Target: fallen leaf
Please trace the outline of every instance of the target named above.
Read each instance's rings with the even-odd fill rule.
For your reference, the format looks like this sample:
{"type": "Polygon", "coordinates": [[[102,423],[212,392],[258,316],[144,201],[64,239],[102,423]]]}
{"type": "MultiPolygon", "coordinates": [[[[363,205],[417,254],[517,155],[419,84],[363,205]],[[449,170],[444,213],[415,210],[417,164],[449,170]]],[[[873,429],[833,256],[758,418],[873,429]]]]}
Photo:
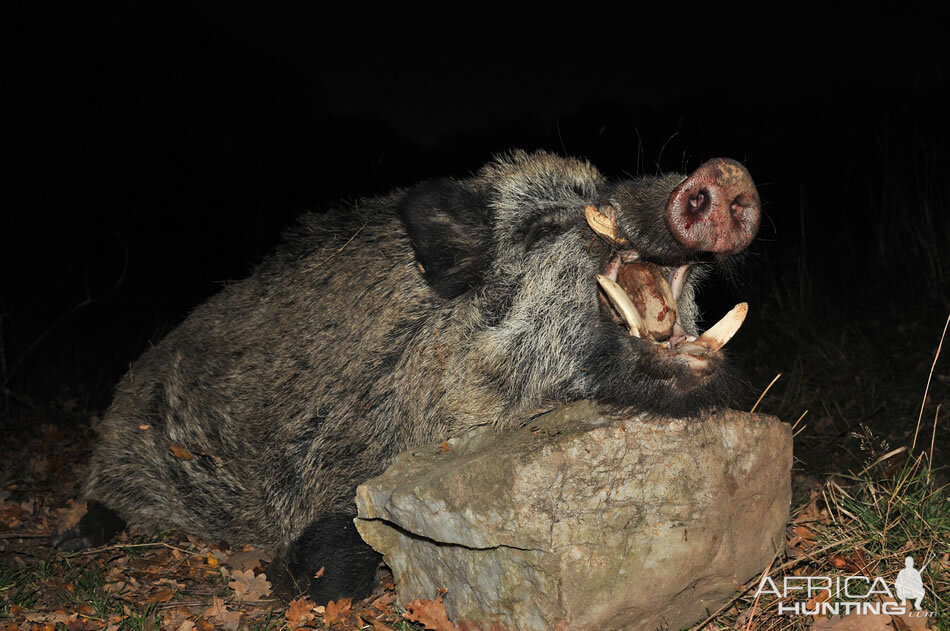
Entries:
{"type": "Polygon", "coordinates": [[[898,616],[892,616],[891,622],[893,626],[896,631],[910,631],[909,626],[898,616]]]}
{"type": "Polygon", "coordinates": [[[213,545],[209,547],[212,548],[208,551],[211,552],[219,563],[227,563],[230,556],[229,549],[221,547],[217,545],[213,545]]]}
{"type": "Polygon", "coordinates": [[[396,596],[394,592],[387,592],[382,595],[373,601],[372,605],[377,609],[385,613],[389,613],[392,612],[392,603],[395,602],[396,596]]]}
{"type": "Polygon", "coordinates": [[[817,538],[816,534],[810,529],[808,527],[801,525],[797,525],[793,530],[794,534],[806,541],[810,543],[815,541],[817,538]]]}
{"type": "Polygon", "coordinates": [[[408,604],[404,616],[408,620],[422,624],[425,628],[434,631],[455,631],[455,627],[449,620],[440,596],[440,598],[436,601],[421,599],[417,599],[408,604]]]}
{"type": "Polygon", "coordinates": [[[172,579],[168,578],[163,578],[157,580],[157,585],[166,585],[174,591],[182,590],[186,587],[184,583],[180,583],[172,579]]]}
{"type": "Polygon", "coordinates": [[[230,631],[236,631],[243,612],[237,611],[229,611],[224,602],[220,597],[214,597],[212,606],[205,610],[203,616],[209,618],[214,618],[223,626],[230,631]]]}
{"type": "Polygon", "coordinates": [[[262,566],[262,562],[271,560],[271,556],[267,551],[255,548],[246,544],[242,550],[232,552],[229,557],[228,563],[235,569],[246,570],[253,570],[262,566]]]}
{"type": "Polygon", "coordinates": [[[865,576],[871,575],[871,571],[868,567],[867,560],[863,550],[859,549],[852,553],[849,558],[865,576]]]}
{"type": "Polygon", "coordinates": [[[154,603],[165,602],[170,601],[174,594],[173,590],[169,588],[163,588],[148,598],[144,602],[154,604],[154,603]]]}
{"type": "Polygon", "coordinates": [[[174,455],[178,458],[182,460],[193,460],[195,456],[186,448],[177,444],[173,443],[170,444],[170,448],[174,455]]]}
{"type": "Polygon", "coordinates": [[[62,512],[59,518],[58,533],[62,533],[76,525],[87,511],[87,506],[85,502],[79,502],[62,512]]]}
{"type": "Polygon", "coordinates": [[[823,602],[828,601],[831,597],[830,592],[822,591],[812,598],[807,601],[805,608],[807,611],[811,611],[815,610],[816,606],[823,602]]]}
{"type": "Polygon", "coordinates": [[[305,597],[291,601],[285,615],[288,625],[291,630],[296,629],[307,624],[315,618],[315,614],[313,613],[314,603],[305,597]]]}
{"type": "Polygon", "coordinates": [[[201,617],[196,620],[195,623],[196,628],[200,631],[214,631],[215,625],[205,618],[201,617]]]}
{"type": "Polygon", "coordinates": [[[193,615],[186,607],[179,606],[174,608],[168,609],[163,612],[162,621],[163,628],[172,629],[182,629],[186,622],[193,627],[195,623],[189,619],[193,615]]]}
{"type": "Polygon", "coordinates": [[[128,583],[124,581],[117,581],[108,583],[103,586],[103,590],[108,593],[113,594],[118,594],[124,591],[128,587],[128,583]]]}
{"type": "Polygon", "coordinates": [[[97,631],[99,627],[93,620],[73,618],[66,623],[67,631],[97,631]]]}
{"type": "Polygon", "coordinates": [[[337,601],[329,601],[323,614],[325,625],[330,626],[338,622],[344,622],[349,616],[351,612],[351,599],[347,598],[342,598],[337,601]]]}
{"type": "Polygon", "coordinates": [[[45,622],[66,624],[70,618],[70,616],[64,612],[57,612],[53,613],[27,613],[23,616],[27,621],[34,622],[45,622]]]}
{"type": "Polygon", "coordinates": [[[226,613],[227,609],[223,599],[217,596],[213,597],[212,605],[205,610],[202,617],[216,617],[222,613],[226,613]]]}
{"type": "Polygon", "coordinates": [[[219,561],[210,550],[207,555],[207,563],[211,568],[217,568],[219,564],[219,561]]]}
{"type": "Polygon", "coordinates": [[[266,580],[266,574],[260,574],[255,576],[253,570],[244,571],[236,570],[232,574],[232,581],[228,584],[234,591],[238,599],[243,600],[260,600],[261,598],[270,594],[271,587],[271,583],[266,580]]]}
{"type": "Polygon", "coordinates": [[[835,554],[828,558],[829,562],[837,569],[845,569],[852,572],[858,572],[859,568],[847,559],[842,554],[835,554]]]}
{"type": "MultiPolygon", "coordinates": [[[[932,631],[936,628],[933,617],[914,616],[909,615],[913,610],[913,602],[908,600],[906,604],[906,615],[892,615],[891,619],[893,626],[896,631],[932,631]]],[[[883,597],[884,602],[891,602],[897,604],[898,601],[887,597],[883,597]]]]}

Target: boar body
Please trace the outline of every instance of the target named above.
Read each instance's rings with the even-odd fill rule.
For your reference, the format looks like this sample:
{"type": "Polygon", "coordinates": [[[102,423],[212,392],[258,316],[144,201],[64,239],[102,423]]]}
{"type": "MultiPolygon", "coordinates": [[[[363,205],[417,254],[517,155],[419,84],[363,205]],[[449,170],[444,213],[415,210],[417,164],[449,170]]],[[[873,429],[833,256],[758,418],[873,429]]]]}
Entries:
{"type": "Polygon", "coordinates": [[[103,421],[84,490],[90,509],[85,518],[56,542],[66,551],[104,542],[127,521],[141,526],[180,529],[215,541],[250,542],[283,550],[272,572],[286,596],[308,589],[316,600],[367,595],[378,558],[358,537],[353,526],[355,486],[382,471],[397,454],[414,446],[437,443],[479,425],[516,426],[558,405],[585,398],[616,406],[684,417],[728,402],[731,384],[722,354],[696,335],[693,287],[703,267],[744,248],[757,226],[737,215],[731,190],[728,221],[714,214],[725,176],[698,172],[609,183],[588,162],[516,151],[493,161],[468,180],[435,180],[336,213],[305,215],[280,248],[246,279],[232,284],[192,312],[179,327],[143,355],[123,378],[103,421]],[[611,275],[648,303],[657,294],[653,307],[674,309],[676,317],[639,339],[598,285],[597,274],[611,275]],[[607,238],[584,215],[593,207],[612,227],[607,238]],[[325,575],[308,586],[308,579],[322,566],[325,575]],[[703,192],[681,191],[695,179],[703,192]],[[624,271],[631,260],[646,268],[624,271]]]}

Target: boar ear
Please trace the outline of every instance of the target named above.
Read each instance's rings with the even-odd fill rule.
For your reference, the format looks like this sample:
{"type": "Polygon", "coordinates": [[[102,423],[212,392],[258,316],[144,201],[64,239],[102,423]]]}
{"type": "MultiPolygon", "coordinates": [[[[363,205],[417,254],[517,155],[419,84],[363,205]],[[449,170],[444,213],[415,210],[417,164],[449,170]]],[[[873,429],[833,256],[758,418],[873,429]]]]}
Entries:
{"type": "Polygon", "coordinates": [[[491,234],[488,208],[482,196],[449,179],[439,179],[425,182],[408,191],[399,206],[399,215],[405,224],[418,262],[422,265],[427,283],[443,298],[455,297],[478,285],[491,257],[491,234]]]}

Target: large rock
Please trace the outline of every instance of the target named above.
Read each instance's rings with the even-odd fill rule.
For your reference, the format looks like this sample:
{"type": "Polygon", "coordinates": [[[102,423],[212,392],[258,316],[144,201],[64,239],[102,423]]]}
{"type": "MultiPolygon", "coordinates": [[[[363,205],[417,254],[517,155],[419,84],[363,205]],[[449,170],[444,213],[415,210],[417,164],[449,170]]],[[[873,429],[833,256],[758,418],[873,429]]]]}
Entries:
{"type": "Polygon", "coordinates": [[[481,432],[452,442],[448,450],[435,446],[402,454],[384,474],[359,487],[357,527],[365,540],[383,554],[394,574],[399,598],[405,604],[416,598],[436,599],[440,587],[448,590],[443,600],[450,617],[463,628],[528,630],[575,629],[675,629],[694,622],[722,604],[740,584],[761,571],[783,545],[783,533],[789,512],[792,440],[789,426],[772,417],[729,411],[701,419],[680,420],[642,416],[622,418],[606,417],[585,401],[547,415],[524,428],[497,434],[481,432]]]}

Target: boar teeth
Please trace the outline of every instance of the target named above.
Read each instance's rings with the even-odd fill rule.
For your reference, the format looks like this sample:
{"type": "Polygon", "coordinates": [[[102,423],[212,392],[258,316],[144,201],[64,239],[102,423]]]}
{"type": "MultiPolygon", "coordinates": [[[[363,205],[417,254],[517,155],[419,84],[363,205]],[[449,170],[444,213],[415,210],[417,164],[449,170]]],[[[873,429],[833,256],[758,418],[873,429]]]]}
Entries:
{"type": "Polygon", "coordinates": [[[598,274],[596,278],[598,282],[605,292],[609,299],[624,319],[630,330],[630,334],[637,337],[644,337],[643,333],[645,329],[641,318],[629,296],[621,286],[609,278],[605,276],[598,274]]]}
{"type": "Polygon", "coordinates": [[[738,304],[734,307],[719,321],[713,326],[702,334],[695,342],[705,344],[712,352],[720,350],[734,335],[739,329],[743,323],[748,311],[748,304],[744,302],[738,304]]]}
{"type": "Polygon", "coordinates": [[[618,227],[616,221],[616,215],[614,209],[610,206],[606,206],[603,211],[592,205],[585,207],[585,217],[590,227],[599,235],[616,244],[622,244],[626,242],[626,239],[617,235],[618,227]]]}

